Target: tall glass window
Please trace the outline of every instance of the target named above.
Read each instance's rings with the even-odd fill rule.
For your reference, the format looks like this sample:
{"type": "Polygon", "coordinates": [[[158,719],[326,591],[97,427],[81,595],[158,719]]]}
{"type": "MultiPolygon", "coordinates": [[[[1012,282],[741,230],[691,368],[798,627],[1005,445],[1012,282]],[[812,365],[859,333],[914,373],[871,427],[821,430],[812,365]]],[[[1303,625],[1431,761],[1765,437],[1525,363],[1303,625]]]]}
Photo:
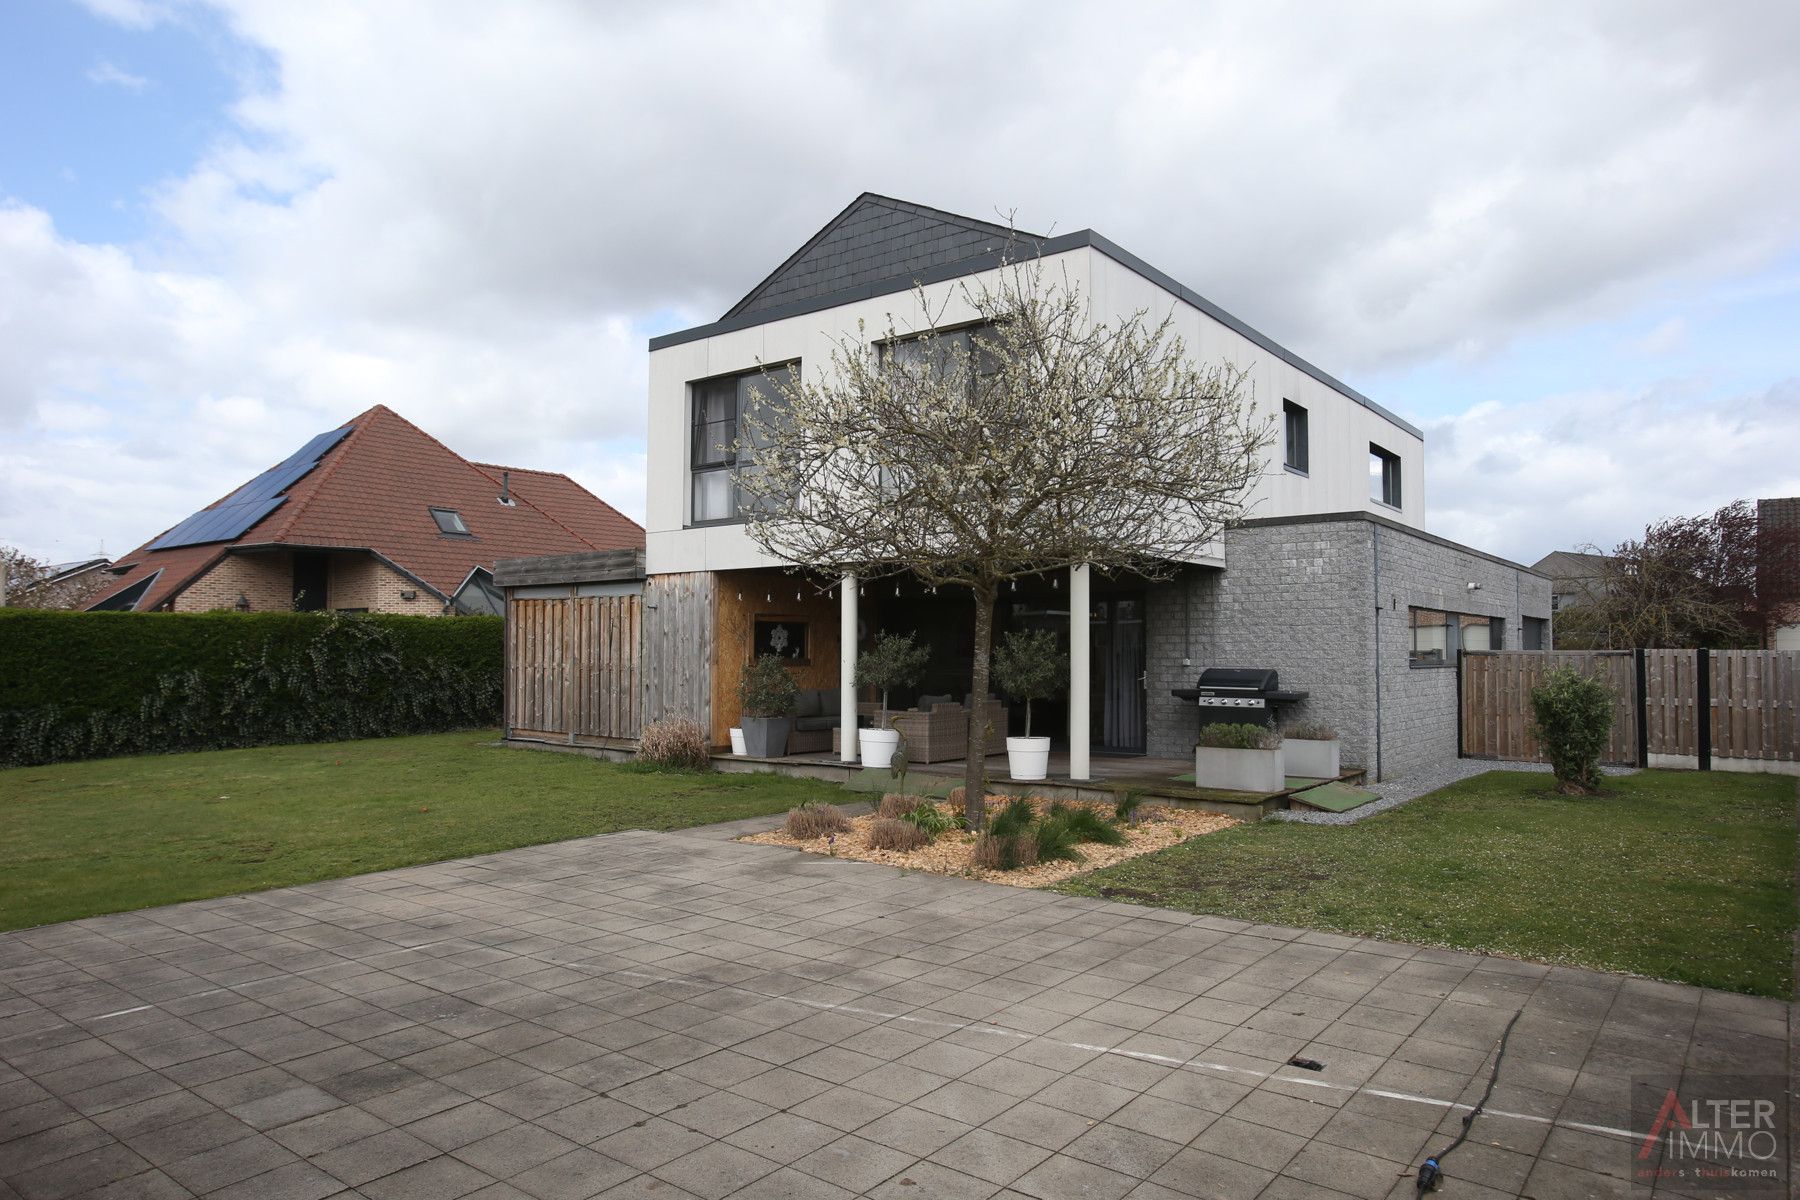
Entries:
{"type": "Polygon", "coordinates": [[[779,412],[780,398],[775,385],[791,386],[799,366],[795,363],[765,371],[757,371],[697,382],[689,385],[692,399],[691,492],[691,524],[739,520],[746,498],[736,480],[744,471],[754,470],[754,451],[740,452],[737,446],[743,415],[755,408],[766,421],[769,413],[779,412]]]}

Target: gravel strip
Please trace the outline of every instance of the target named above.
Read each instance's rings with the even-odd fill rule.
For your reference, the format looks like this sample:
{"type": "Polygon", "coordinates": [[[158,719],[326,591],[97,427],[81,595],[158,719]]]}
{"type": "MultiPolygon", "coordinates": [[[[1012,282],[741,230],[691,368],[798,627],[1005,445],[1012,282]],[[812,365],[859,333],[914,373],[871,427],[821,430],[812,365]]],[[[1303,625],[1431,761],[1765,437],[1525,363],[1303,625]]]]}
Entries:
{"type": "MultiPolygon", "coordinates": [[[[1453,759],[1411,771],[1403,777],[1368,786],[1380,799],[1344,813],[1283,810],[1268,814],[1270,819],[1322,825],[1347,825],[1395,807],[1454,783],[1495,770],[1510,770],[1550,773],[1550,764],[1523,762],[1500,763],[1481,759],[1453,759]]],[[[1602,766],[1603,773],[1611,777],[1636,773],[1635,767],[1602,766]]]]}

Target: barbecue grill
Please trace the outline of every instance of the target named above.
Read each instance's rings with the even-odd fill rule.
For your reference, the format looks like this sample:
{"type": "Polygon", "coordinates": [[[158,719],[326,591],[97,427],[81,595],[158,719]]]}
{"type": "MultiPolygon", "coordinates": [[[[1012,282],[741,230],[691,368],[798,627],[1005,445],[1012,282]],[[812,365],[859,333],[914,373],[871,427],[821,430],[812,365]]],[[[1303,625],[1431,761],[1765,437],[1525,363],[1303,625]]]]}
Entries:
{"type": "Polygon", "coordinates": [[[1224,722],[1262,723],[1271,719],[1279,721],[1283,710],[1306,700],[1309,692],[1280,690],[1278,672],[1272,669],[1215,667],[1203,670],[1194,687],[1171,689],[1174,697],[1197,703],[1200,726],[1224,722]]]}

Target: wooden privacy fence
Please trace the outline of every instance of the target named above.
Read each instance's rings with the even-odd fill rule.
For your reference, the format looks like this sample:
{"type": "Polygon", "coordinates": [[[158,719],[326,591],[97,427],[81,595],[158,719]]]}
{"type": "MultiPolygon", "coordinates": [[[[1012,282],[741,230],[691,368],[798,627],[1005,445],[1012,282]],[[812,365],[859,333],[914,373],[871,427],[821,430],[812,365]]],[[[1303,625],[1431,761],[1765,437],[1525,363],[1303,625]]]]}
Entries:
{"type": "Polygon", "coordinates": [[[1615,697],[1615,721],[1604,761],[1629,765],[1657,765],[1659,760],[1675,760],[1708,769],[1719,759],[1772,763],[1800,763],[1800,652],[1757,650],[1644,650],[1615,652],[1464,652],[1459,661],[1459,747],[1464,757],[1544,762],[1531,732],[1530,691],[1546,669],[1565,663],[1603,680],[1615,697]]]}
{"type": "Polygon", "coordinates": [[[642,598],[637,594],[510,599],[506,629],[506,721],[510,734],[579,742],[636,739],[640,734],[643,697],[640,657],[642,634],[642,598]]]}
{"type": "Polygon", "coordinates": [[[1529,694],[1547,670],[1559,666],[1573,666],[1584,674],[1602,680],[1614,694],[1614,721],[1602,762],[1634,765],[1637,761],[1636,669],[1631,652],[1464,651],[1459,657],[1458,668],[1460,679],[1459,744],[1462,757],[1538,762],[1545,761],[1531,732],[1533,720],[1529,694]]]}

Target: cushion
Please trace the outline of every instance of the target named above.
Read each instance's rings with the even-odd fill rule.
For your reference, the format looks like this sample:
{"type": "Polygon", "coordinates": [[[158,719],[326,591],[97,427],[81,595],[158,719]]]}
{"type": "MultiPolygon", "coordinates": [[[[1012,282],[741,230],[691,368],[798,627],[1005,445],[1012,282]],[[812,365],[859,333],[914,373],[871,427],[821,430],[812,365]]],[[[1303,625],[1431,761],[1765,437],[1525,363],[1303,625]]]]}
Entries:
{"type": "Polygon", "coordinates": [[[838,726],[838,718],[834,716],[815,715],[795,718],[794,728],[801,731],[808,731],[829,730],[838,726]]]}
{"type": "Polygon", "coordinates": [[[928,712],[938,704],[950,704],[956,702],[951,694],[921,694],[918,699],[918,708],[928,712]]]}
{"type": "Polygon", "coordinates": [[[841,694],[837,688],[820,689],[821,705],[820,711],[822,715],[837,717],[841,711],[841,694]]]}
{"type": "Polygon", "coordinates": [[[821,714],[820,693],[818,689],[800,689],[797,695],[797,701],[794,716],[799,717],[815,717],[821,714]]]}

